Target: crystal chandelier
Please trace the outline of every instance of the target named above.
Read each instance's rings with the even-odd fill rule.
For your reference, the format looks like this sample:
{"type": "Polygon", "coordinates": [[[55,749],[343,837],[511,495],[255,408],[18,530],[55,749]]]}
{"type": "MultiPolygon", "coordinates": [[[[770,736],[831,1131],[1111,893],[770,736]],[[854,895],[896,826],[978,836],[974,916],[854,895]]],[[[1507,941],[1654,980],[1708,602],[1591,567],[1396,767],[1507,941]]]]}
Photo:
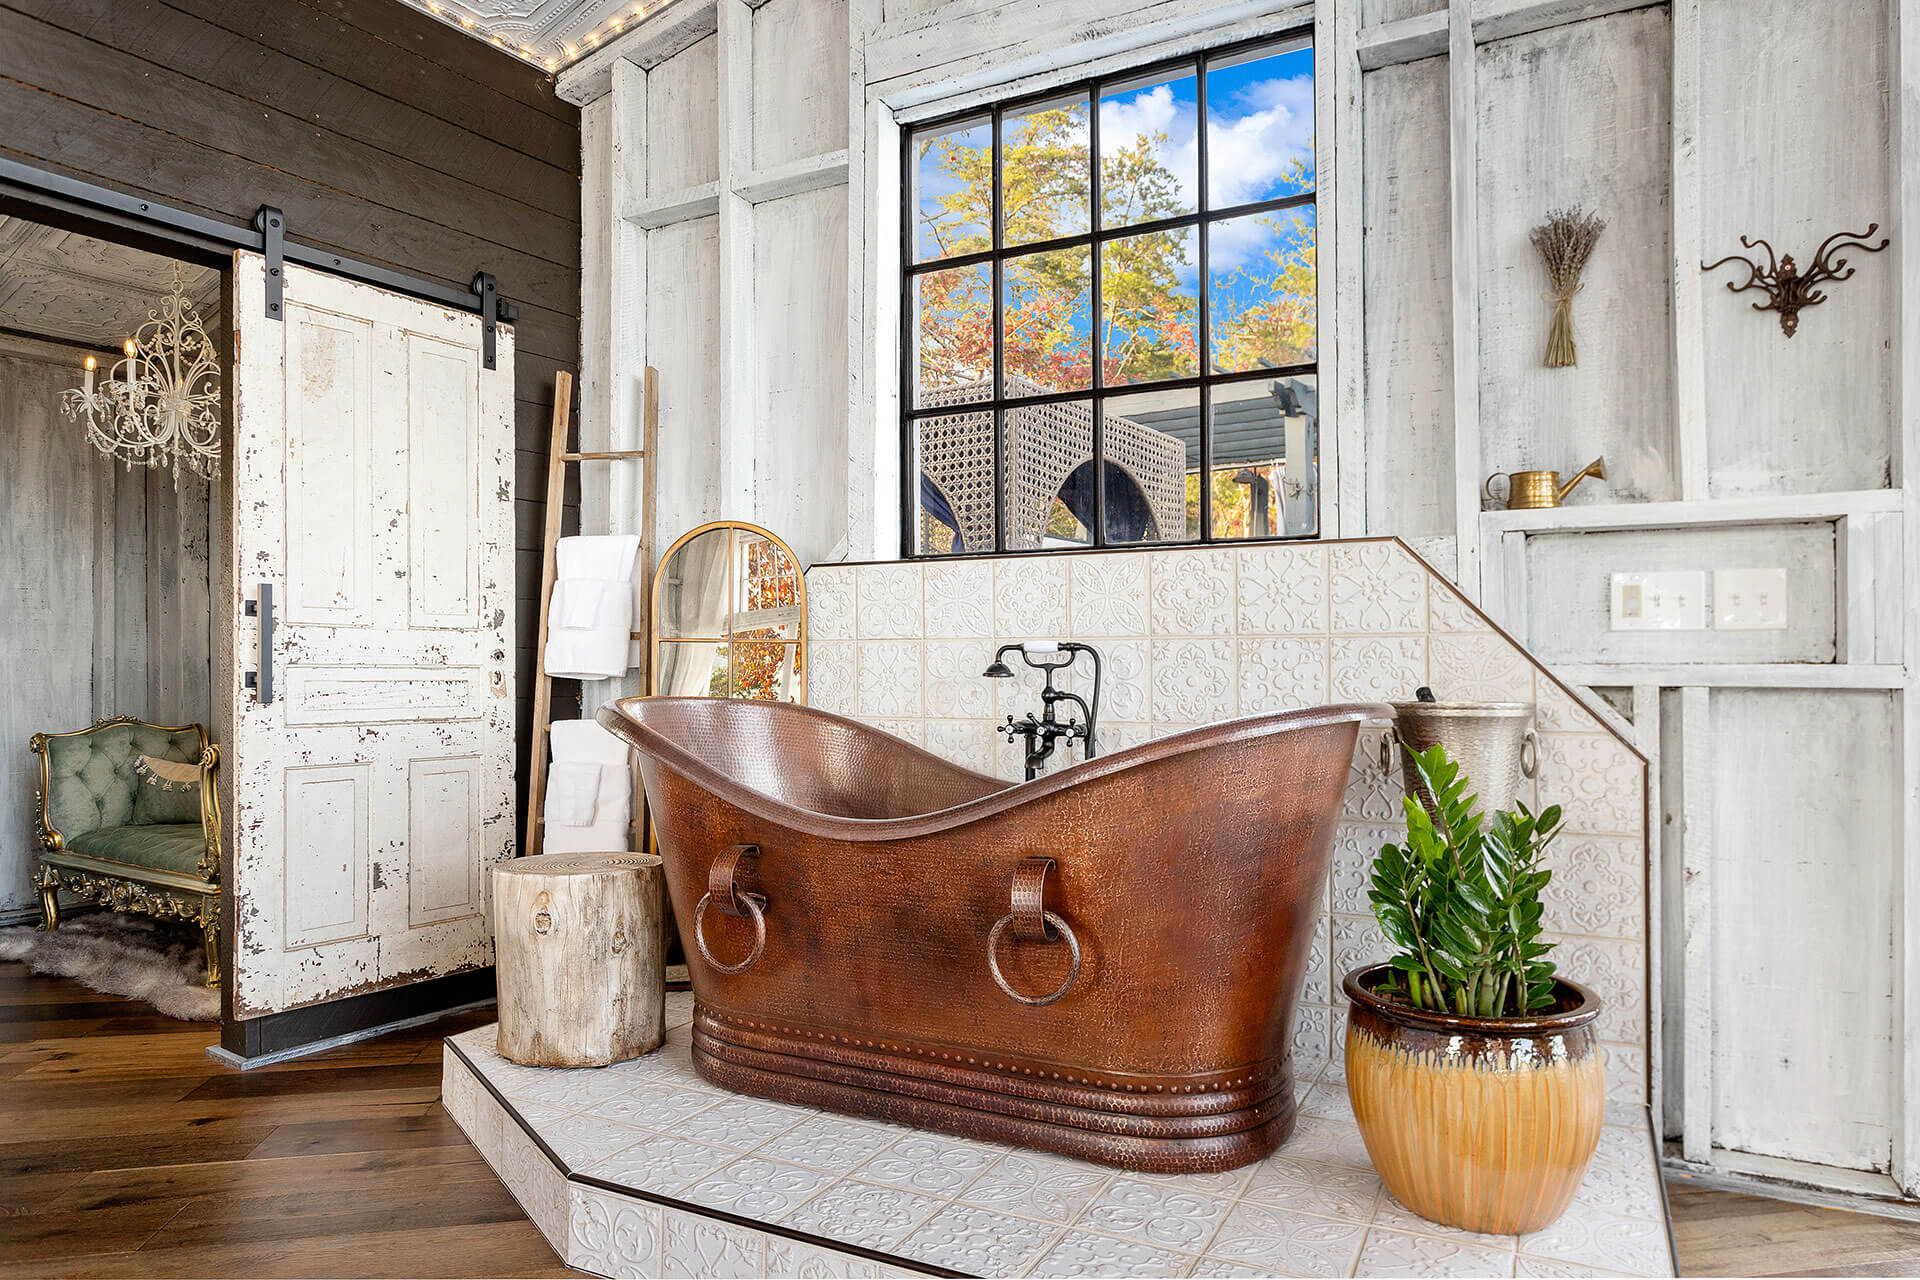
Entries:
{"type": "Polygon", "coordinates": [[[219,473],[221,381],[217,351],[183,289],[179,264],[175,264],[172,289],[124,347],[125,356],[101,383],[96,380],[96,359],[87,357],[84,386],[63,393],[63,411],[70,420],[84,422],[90,442],[107,457],[151,467],[170,466],[177,488],[182,467],[210,480],[219,473]]]}

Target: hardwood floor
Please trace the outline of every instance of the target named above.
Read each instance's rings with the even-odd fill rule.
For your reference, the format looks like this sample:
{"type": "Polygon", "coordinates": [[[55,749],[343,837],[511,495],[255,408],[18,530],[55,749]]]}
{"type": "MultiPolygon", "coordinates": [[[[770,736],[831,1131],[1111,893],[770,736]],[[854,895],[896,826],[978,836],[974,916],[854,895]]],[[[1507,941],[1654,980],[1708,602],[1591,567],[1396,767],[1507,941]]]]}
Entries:
{"type": "Polygon", "coordinates": [[[1920,1223],[1708,1189],[1680,1181],[1669,1181],[1667,1188],[1683,1275],[1709,1276],[1920,1276],[1920,1223]]]}
{"type": "Polygon", "coordinates": [[[0,964],[0,1276],[567,1276],[567,1270],[439,1104],[441,1037],[491,1018],[482,1011],[291,1063],[240,1073],[205,1057],[216,1029],[159,1017],[140,1002],[99,995],[66,980],[29,976],[18,964],[0,964]]]}
{"type": "MultiPolygon", "coordinates": [[[[204,1057],[214,1029],[158,1017],[139,1002],[98,995],[66,980],[28,976],[18,964],[0,964],[0,1276],[569,1276],[565,1268],[439,1104],[441,1038],[491,1018],[485,1010],[292,1063],[240,1074],[204,1057]]],[[[1920,1224],[1669,1184],[1675,1234],[1684,1275],[1920,1275],[1920,1224]]]]}

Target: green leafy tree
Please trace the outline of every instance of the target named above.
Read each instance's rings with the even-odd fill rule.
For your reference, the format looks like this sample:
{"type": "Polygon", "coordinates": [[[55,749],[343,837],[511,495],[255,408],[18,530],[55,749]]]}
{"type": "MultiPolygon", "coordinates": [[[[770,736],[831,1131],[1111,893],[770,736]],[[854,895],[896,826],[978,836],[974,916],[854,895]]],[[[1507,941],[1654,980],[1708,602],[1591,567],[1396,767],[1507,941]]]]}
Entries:
{"type": "Polygon", "coordinates": [[[1258,223],[1273,234],[1276,243],[1262,248],[1254,261],[1237,268],[1224,287],[1214,289],[1216,315],[1212,327],[1214,369],[1224,372],[1295,365],[1314,361],[1317,349],[1317,224],[1295,213],[1260,215],[1258,223]]]}
{"type": "MultiPolygon", "coordinates": [[[[1197,368],[1197,300],[1182,280],[1194,266],[1194,234],[1178,230],[1118,238],[1105,244],[1100,317],[1104,379],[1109,385],[1191,375],[1197,368]]],[[[1213,364],[1217,370],[1240,370],[1311,361],[1317,342],[1315,223],[1292,212],[1259,217],[1278,242],[1214,282],[1213,364]]],[[[1020,116],[1005,140],[1002,183],[1006,243],[1013,247],[1086,232],[1089,205],[1086,107],[1078,104],[1020,116]]],[[[1082,248],[1023,256],[1009,261],[1004,368],[1054,390],[1087,385],[1087,346],[1079,331],[1091,296],[1089,254],[1082,248]]],[[[993,354],[991,274],[980,267],[933,272],[920,278],[922,384],[938,386],[981,380],[991,373],[993,354]]],[[[945,258],[991,248],[992,185],[991,150],[958,133],[922,139],[916,159],[944,177],[945,193],[920,213],[921,238],[945,258]]],[[[1162,132],[1137,137],[1102,159],[1102,206],[1105,225],[1131,225],[1189,212],[1178,177],[1164,160],[1171,139],[1162,132]]],[[[1296,160],[1286,183],[1307,186],[1312,178],[1305,160],[1296,160]]]]}

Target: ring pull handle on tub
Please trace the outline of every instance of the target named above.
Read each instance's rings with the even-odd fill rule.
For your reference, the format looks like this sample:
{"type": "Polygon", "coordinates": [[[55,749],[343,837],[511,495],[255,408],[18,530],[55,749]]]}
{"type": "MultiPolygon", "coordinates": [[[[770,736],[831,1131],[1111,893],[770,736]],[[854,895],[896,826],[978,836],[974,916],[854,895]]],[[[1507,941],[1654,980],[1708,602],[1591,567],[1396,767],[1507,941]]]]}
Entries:
{"type": "Polygon", "coordinates": [[[1530,728],[1523,736],[1520,753],[1520,769],[1523,777],[1530,779],[1535,778],[1538,768],[1539,741],[1534,731],[1530,728]]]}
{"type": "Polygon", "coordinates": [[[1077,981],[1081,967],[1081,949],[1074,931],[1060,915],[1044,908],[1044,894],[1047,875],[1055,868],[1052,858],[1026,858],[1016,867],[1011,886],[1011,911],[995,923],[988,937],[987,960],[993,981],[1011,999],[1030,1006],[1050,1005],[1065,996],[1077,981]],[[1053,991],[1041,996],[1028,996],[1014,989],[1001,971],[997,953],[1002,936],[1011,927],[1016,939],[1024,942],[1049,943],[1064,939],[1069,950],[1069,971],[1064,981],[1053,991]]]}
{"type": "Polygon", "coordinates": [[[757,845],[735,845],[719,855],[710,867],[707,890],[696,907],[694,926],[695,941],[701,955],[712,968],[723,974],[735,974],[745,971],[757,962],[763,953],[766,937],[764,909],[766,898],[762,895],[741,890],[736,883],[736,875],[745,861],[749,873],[758,862],[759,850],[757,845]],[[704,936],[703,921],[709,906],[718,907],[724,914],[752,919],[755,935],[753,946],[745,959],[733,964],[722,963],[711,951],[704,936]]]}

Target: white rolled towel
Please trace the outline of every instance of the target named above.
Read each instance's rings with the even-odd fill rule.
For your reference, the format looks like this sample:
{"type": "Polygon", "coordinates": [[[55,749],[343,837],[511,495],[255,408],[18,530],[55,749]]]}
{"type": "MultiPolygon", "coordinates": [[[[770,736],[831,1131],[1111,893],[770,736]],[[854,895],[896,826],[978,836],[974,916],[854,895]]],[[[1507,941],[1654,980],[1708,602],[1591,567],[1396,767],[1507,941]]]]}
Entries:
{"type": "Polygon", "coordinates": [[[557,678],[606,679],[622,677],[630,667],[634,590],[632,582],[640,539],[637,535],[573,536],[559,540],[556,551],[556,581],[550,606],[548,643],[543,659],[547,675],[557,678]]]}
{"type": "Polygon", "coordinates": [[[593,720],[565,720],[552,723],[550,739],[553,760],[544,805],[544,850],[548,852],[615,852],[631,850],[632,787],[628,748],[623,741],[593,720]]]}

